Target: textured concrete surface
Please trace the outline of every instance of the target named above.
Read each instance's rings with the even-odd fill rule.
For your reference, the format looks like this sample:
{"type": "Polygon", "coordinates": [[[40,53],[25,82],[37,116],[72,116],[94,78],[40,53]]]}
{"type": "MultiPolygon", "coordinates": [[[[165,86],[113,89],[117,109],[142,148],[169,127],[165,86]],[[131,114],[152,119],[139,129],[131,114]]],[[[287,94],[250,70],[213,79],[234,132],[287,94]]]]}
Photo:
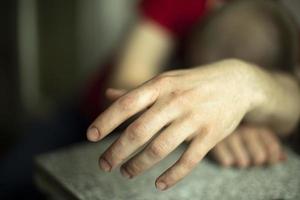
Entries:
{"type": "Polygon", "coordinates": [[[96,144],[84,143],[39,156],[36,160],[37,167],[36,174],[36,181],[39,188],[53,197],[57,199],[60,197],[70,199],[94,200],[101,199],[129,199],[148,200],[161,199],[165,200],[172,199],[203,199],[207,200],[214,199],[237,199],[241,200],[246,199],[261,199],[265,200],[270,199],[300,199],[300,157],[288,149],[288,161],[283,164],[268,168],[259,167],[247,170],[227,169],[222,168],[206,159],[200,163],[196,169],[187,177],[174,187],[164,192],[156,190],[154,183],[156,177],[160,174],[177,159],[186,146],[181,146],[163,161],[144,174],[131,180],[127,180],[121,176],[118,169],[109,174],[99,170],[97,163],[98,157],[112,141],[113,137],[96,144]]]}

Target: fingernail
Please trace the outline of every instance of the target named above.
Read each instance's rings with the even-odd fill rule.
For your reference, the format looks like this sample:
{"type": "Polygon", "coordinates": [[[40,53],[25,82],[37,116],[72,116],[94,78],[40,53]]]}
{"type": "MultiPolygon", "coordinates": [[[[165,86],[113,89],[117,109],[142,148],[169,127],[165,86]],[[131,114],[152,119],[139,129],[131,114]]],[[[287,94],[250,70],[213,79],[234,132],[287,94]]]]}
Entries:
{"type": "Polygon", "coordinates": [[[122,176],[129,179],[131,178],[131,176],[127,171],[127,170],[122,167],[121,167],[120,171],[121,171],[122,176]]]}
{"type": "Polygon", "coordinates": [[[167,187],[167,186],[164,182],[160,181],[159,181],[157,182],[156,183],[156,188],[162,191],[166,189],[167,187]]]}
{"type": "Polygon", "coordinates": [[[100,136],[100,134],[99,130],[95,127],[90,127],[92,128],[89,128],[87,132],[87,136],[88,140],[92,141],[96,141],[99,140],[100,136]]]}
{"type": "Polygon", "coordinates": [[[105,159],[101,158],[99,161],[99,162],[101,169],[105,171],[105,172],[109,172],[111,170],[111,166],[110,165],[105,159]]]}

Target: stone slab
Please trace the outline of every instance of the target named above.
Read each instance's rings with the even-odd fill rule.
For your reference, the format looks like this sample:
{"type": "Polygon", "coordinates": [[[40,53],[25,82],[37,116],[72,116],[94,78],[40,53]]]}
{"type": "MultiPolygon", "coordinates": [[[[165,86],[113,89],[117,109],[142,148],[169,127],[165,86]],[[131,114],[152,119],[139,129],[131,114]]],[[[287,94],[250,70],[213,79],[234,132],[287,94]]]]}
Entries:
{"type": "Polygon", "coordinates": [[[127,180],[121,176],[118,169],[110,173],[106,173],[100,170],[97,163],[98,157],[114,139],[114,136],[97,143],[84,143],[75,145],[46,154],[40,156],[36,158],[36,180],[37,184],[40,189],[56,198],[88,200],[112,199],[148,200],[199,199],[211,200],[216,199],[228,200],[237,199],[241,200],[245,199],[300,199],[300,157],[293,152],[287,149],[288,157],[288,161],[282,164],[267,168],[261,167],[252,168],[247,170],[240,170],[231,168],[227,169],[220,167],[206,158],[195,168],[191,174],[174,187],[168,190],[163,192],[156,190],[154,183],[156,177],[176,161],[185,148],[185,144],[181,146],[160,163],[142,175],[137,177],[132,180],[127,180]]]}

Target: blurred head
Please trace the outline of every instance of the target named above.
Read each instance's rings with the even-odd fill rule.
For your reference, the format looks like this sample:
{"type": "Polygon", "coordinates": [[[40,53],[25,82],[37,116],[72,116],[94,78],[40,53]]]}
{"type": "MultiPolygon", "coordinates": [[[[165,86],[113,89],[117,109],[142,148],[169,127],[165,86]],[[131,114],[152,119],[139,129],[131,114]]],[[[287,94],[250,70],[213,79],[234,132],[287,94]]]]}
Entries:
{"type": "Polygon", "coordinates": [[[227,58],[235,58],[254,63],[262,67],[281,69],[293,67],[298,62],[298,33],[294,22],[285,10],[275,2],[270,0],[238,0],[224,6],[210,16],[200,25],[196,26],[189,38],[186,54],[186,62],[189,66],[193,66],[212,62],[227,58]]]}

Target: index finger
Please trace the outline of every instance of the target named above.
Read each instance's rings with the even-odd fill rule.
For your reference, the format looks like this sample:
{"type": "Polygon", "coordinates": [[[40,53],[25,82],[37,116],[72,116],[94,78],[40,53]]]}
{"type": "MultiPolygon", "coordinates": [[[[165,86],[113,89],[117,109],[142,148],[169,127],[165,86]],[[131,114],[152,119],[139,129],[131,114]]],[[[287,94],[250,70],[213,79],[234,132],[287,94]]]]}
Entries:
{"type": "Polygon", "coordinates": [[[95,119],[93,123],[89,127],[87,131],[87,136],[88,140],[96,142],[102,139],[126,120],[145,108],[154,103],[158,96],[158,91],[154,88],[148,85],[144,85],[140,87],[131,91],[117,100],[109,107],[95,119]]]}

